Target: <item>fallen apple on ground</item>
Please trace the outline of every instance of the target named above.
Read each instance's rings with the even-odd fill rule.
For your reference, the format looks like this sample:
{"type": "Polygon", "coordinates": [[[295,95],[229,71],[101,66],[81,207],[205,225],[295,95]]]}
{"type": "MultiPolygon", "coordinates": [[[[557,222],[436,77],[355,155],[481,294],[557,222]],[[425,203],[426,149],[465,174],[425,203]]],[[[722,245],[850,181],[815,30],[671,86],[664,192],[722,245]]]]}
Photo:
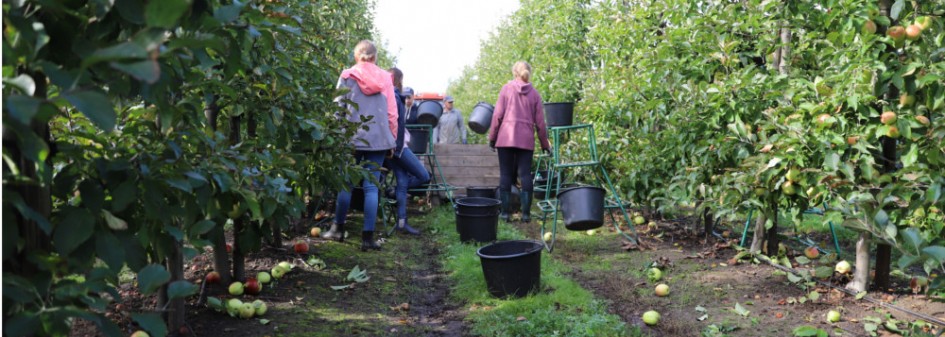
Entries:
{"type": "Polygon", "coordinates": [[[131,335],[131,337],[150,337],[150,336],[147,332],[140,330],[138,330],[131,335]]]}
{"type": "Polygon", "coordinates": [[[261,287],[260,282],[253,278],[248,278],[244,285],[244,288],[245,292],[251,295],[258,295],[261,291],[261,287]]]}
{"type": "Polygon", "coordinates": [[[835,323],[840,321],[841,317],[841,315],[838,311],[834,310],[830,310],[827,314],[827,318],[828,322],[835,323]]]}
{"type": "Polygon", "coordinates": [[[663,297],[668,295],[670,290],[669,289],[668,285],[664,284],[660,284],[656,286],[655,290],[655,294],[660,297],[663,297]]]}
{"type": "Polygon", "coordinates": [[[252,303],[255,313],[256,316],[260,316],[265,314],[267,311],[267,305],[262,301],[258,299],[252,303]]]}
{"type": "Polygon", "coordinates": [[[841,274],[846,274],[850,272],[852,268],[852,267],[849,262],[843,260],[839,262],[838,262],[835,267],[835,271],[841,274]]]}
{"type": "Polygon", "coordinates": [[[650,282],[655,282],[659,281],[662,277],[662,273],[660,269],[656,268],[649,268],[647,272],[647,277],[650,282]]]}
{"type": "Polygon", "coordinates": [[[221,278],[220,274],[215,271],[213,271],[208,273],[204,281],[208,284],[215,284],[220,282],[221,278]]]}
{"type": "Polygon", "coordinates": [[[317,227],[312,227],[310,231],[311,238],[312,237],[319,237],[321,233],[321,228],[317,227]]]}
{"type": "Polygon", "coordinates": [[[265,284],[267,284],[271,282],[271,276],[268,272],[262,271],[264,272],[259,272],[257,275],[257,279],[260,283],[265,284]]]}
{"type": "Polygon", "coordinates": [[[245,319],[252,318],[255,313],[255,309],[252,303],[243,303],[239,311],[239,315],[240,317],[245,319]]]}
{"type": "Polygon", "coordinates": [[[812,247],[808,247],[804,250],[804,254],[807,258],[811,259],[815,259],[818,258],[820,254],[818,249],[816,247],[810,246],[812,247]]]}
{"type": "Polygon", "coordinates": [[[655,325],[659,323],[660,318],[660,314],[655,311],[652,310],[645,312],[642,317],[643,321],[648,325],[655,325]]]}
{"type": "Polygon", "coordinates": [[[238,296],[243,294],[244,292],[244,287],[242,283],[240,282],[234,282],[229,286],[228,290],[231,295],[238,296]]]}

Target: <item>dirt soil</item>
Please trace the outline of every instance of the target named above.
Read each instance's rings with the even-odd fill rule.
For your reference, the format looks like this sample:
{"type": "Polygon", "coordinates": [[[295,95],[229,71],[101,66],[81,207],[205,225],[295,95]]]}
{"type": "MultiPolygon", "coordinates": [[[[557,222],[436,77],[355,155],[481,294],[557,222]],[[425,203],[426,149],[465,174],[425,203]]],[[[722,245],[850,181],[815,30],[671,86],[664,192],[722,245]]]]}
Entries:
{"type": "MultiPolygon", "coordinates": [[[[360,227],[355,231],[349,229],[348,240],[343,243],[302,236],[284,240],[283,248],[265,248],[260,252],[249,254],[246,260],[247,276],[269,270],[280,261],[288,261],[297,266],[281,279],[265,286],[259,296],[236,296],[246,303],[261,298],[268,306],[268,311],[262,318],[242,319],[233,317],[196,303],[196,296],[188,300],[186,321],[188,325],[184,332],[171,332],[171,336],[459,336],[468,335],[464,322],[465,308],[450,301],[448,297],[450,282],[439,266],[439,249],[431,240],[397,234],[385,239],[381,252],[360,252],[360,227]],[[370,279],[364,283],[346,282],[345,278],[355,265],[366,271],[370,279]],[[312,248],[309,255],[295,254],[291,245],[299,240],[308,242],[312,248]],[[310,254],[324,261],[327,267],[320,269],[308,267],[305,262],[310,254]],[[350,285],[350,289],[334,290],[330,286],[350,285]]],[[[109,315],[119,321],[123,331],[129,334],[138,328],[130,318],[130,313],[154,308],[154,296],[140,296],[130,284],[123,287],[123,303],[109,307],[109,315]]],[[[211,253],[207,252],[197,256],[186,265],[186,278],[198,285],[212,268],[211,253]]],[[[208,285],[207,294],[225,301],[235,297],[228,294],[225,284],[208,285]]],[[[93,325],[81,322],[73,329],[72,336],[88,336],[99,335],[93,325]]],[[[352,219],[352,223],[360,223],[359,219],[352,219]]]]}
{"type": "MultiPolygon", "coordinates": [[[[641,228],[641,239],[648,249],[627,251],[612,225],[599,229],[607,239],[588,241],[582,232],[559,233],[552,255],[572,268],[570,276],[601,299],[607,300],[611,312],[620,316],[629,324],[641,326],[645,335],[658,336],[724,336],[771,336],[792,336],[795,328],[806,325],[825,330],[832,336],[869,336],[864,327],[868,317],[880,318],[885,323],[887,315],[906,322],[913,322],[916,318],[894,310],[887,309],[822,286],[805,289],[789,281],[786,276],[767,264],[738,263],[733,265],[730,260],[738,253],[732,248],[738,243],[736,237],[727,241],[712,237],[708,239],[696,234],[695,224],[684,221],[658,222],[658,228],[641,228]],[[652,262],[662,266],[663,278],[657,282],[648,281],[645,270],[652,262]],[[656,309],[661,315],[660,323],[652,328],[642,322],[642,313],[656,309]],[[834,324],[826,323],[825,316],[830,309],[842,311],[842,321],[834,324]],[[670,295],[660,298],[653,293],[657,283],[666,283],[670,288],[670,295]],[[812,291],[819,293],[818,300],[801,303],[797,300],[812,291]],[[736,304],[748,311],[745,316],[736,312],[736,304]]],[[[869,296],[906,309],[945,319],[945,303],[929,301],[924,295],[914,295],[902,288],[909,282],[900,282],[900,291],[890,294],[872,291],[869,296]]],[[[537,225],[519,226],[532,237],[539,237],[537,225]]],[[[788,256],[799,255],[801,247],[789,249],[788,256]]],[[[834,282],[843,282],[835,277],[834,282]]]]}

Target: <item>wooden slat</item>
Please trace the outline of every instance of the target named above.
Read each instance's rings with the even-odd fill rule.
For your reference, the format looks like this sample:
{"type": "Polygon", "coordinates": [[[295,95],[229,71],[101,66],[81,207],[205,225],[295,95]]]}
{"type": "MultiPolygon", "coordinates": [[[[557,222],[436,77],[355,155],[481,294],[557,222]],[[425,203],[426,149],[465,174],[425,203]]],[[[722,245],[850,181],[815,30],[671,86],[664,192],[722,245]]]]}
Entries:
{"type": "Polygon", "coordinates": [[[434,147],[434,152],[439,156],[453,156],[476,155],[490,155],[495,156],[495,153],[487,145],[481,144],[474,144],[470,145],[460,144],[436,144],[434,147]]]}
{"type": "Polygon", "coordinates": [[[445,157],[437,156],[437,161],[441,167],[494,167],[498,170],[499,165],[497,157],[476,156],[455,156],[445,157]]]}

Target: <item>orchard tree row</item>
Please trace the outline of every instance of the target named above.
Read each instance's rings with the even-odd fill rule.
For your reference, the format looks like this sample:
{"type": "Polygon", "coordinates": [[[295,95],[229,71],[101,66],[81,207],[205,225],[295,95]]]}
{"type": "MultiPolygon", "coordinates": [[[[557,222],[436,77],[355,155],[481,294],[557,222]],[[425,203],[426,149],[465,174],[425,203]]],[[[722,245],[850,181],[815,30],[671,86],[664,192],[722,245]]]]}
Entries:
{"type": "Polygon", "coordinates": [[[371,1],[354,0],[315,2],[296,0],[239,1],[219,0],[3,1],[3,306],[5,335],[66,335],[77,317],[93,322],[105,336],[123,335],[118,326],[102,314],[107,306],[122,299],[116,287],[131,274],[142,294],[158,296],[158,308],[142,308],[131,317],[154,337],[177,331],[184,322],[184,300],[199,288],[183,278],[183,262],[212,246],[215,268],[225,281],[244,279],[244,256],[266,244],[281,246],[282,231],[305,211],[304,200],[317,198],[323,190],[340,187],[348,176],[362,174],[341,145],[358,126],[331,117],[339,110],[332,102],[339,70],[353,62],[349,51],[358,41],[373,36],[371,1]],[[232,255],[227,252],[224,225],[233,227],[232,255]]]}
{"type": "MultiPolygon", "coordinates": [[[[744,217],[750,210],[758,215],[752,252],[777,252],[778,213],[799,222],[807,209],[826,206],[829,213],[842,213],[844,226],[859,231],[855,277],[847,287],[859,292],[868,289],[872,241],[875,245],[875,282],[880,290],[888,287],[891,264],[903,270],[916,265],[929,274],[945,265],[945,231],[943,227],[945,161],[945,1],[863,0],[781,1],[773,0],[649,1],[527,0],[482,46],[479,60],[449,87],[459,101],[494,101],[499,88],[510,78],[509,66],[519,58],[533,63],[533,81],[547,102],[576,100],[576,121],[594,123],[601,136],[603,159],[625,197],[644,207],[656,210],[694,203],[708,227],[714,219],[744,217]],[[901,258],[891,262],[891,248],[899,250],[901,258]]],[[[931,289],[945,290],[945,276],[933,280],[931,289]]]]}

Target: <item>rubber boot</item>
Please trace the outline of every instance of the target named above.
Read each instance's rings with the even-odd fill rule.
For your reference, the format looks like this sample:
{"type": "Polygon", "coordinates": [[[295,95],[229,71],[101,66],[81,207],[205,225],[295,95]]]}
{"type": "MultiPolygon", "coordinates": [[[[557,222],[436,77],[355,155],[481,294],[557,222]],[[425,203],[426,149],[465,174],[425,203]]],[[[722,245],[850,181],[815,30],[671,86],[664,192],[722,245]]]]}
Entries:
{"type": "Polygon", "coordinates": [[[340,242],[344,242],[344,224],[335,224],[333,223],[328,231],[322,233],[321,238],[334,240],[340,242]]]}
{"type": "Polygon", "coordinates": [[[399,232],[401,232],[406,233],[412,235],[420,235],[420,231],[412,227],[407,223],[407,219],[399,219],[396,227],[394,228],[399,232]]]}
{"type": "Polygon", "coordinates": [[[376,250],[380,251],[381,247],[374,239],[374,231],[362,231],[362,240],[361,251],[376,250]]]}
{"type": "Polygon", "coordinates": [[[499,190],[499,200],[501,201],[499,218],[503,221],[509,222],[509,206],[510,192],[499,190]]]}
{"type": "Polygon", "coordinates": [[[520,193],[521,211],[522,209],[521,220],[525,223],[530,223],[530,211],[532,203],[532,199],[533,195],[531,192],[526,192],[522,191],[520,193]]]}

